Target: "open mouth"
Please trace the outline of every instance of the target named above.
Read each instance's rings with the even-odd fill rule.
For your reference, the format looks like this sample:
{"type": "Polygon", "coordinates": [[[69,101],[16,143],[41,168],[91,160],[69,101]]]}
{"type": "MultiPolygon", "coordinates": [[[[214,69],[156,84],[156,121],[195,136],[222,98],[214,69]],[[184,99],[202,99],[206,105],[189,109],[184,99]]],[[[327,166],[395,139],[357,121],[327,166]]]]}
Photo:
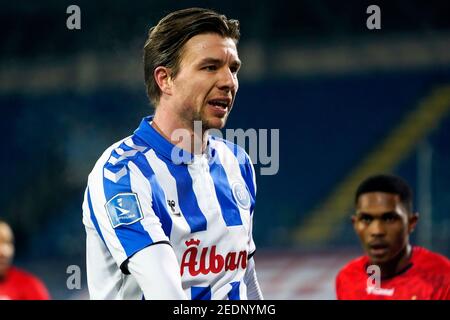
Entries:
{"type": "Polygon", "coordinates": [[[212,99],[208,101],[208,103],[209,105],[214,107],[219,108],[226,110],[229,106],[231,102],[231,100],[227,98],[222,98],[224,99],[212,99]]]}
{"type": "Polygon", "coordinates": [[[380,244],[371,244],[369,245],[369,249],[372,255],[378,256],[379,255],[383,255],[387,253],[389,248],[388,244],[382,243],[378,243],[380,244]]]}

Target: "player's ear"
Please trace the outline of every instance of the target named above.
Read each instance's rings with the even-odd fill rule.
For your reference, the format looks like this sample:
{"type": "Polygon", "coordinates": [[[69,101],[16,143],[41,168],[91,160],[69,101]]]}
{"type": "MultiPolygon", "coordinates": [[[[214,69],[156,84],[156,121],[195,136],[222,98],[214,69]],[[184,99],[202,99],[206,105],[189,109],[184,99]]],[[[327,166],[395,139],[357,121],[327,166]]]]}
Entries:
{"type": "Polygon", "coordinates": [[[352,215],[351,218],[351,222],[354,228],[355,228],[356,219],[356,215],[352,215]]]}
{"type": "Polygon", "coordinates": [[[417,212],[409,215],[408,220],[408,231],[410,235],[414,230],[417,224],[419,217],[419,213],[417,212]]]}
{"type": "Polygon", "coordinates": [[[171,75],[170,69],[166,67],[160,66],[154,70],[154,78],[160,89],[162,93],[169,95],[172,95],[172,86],[173,82],[170,73],[171,75]]]}

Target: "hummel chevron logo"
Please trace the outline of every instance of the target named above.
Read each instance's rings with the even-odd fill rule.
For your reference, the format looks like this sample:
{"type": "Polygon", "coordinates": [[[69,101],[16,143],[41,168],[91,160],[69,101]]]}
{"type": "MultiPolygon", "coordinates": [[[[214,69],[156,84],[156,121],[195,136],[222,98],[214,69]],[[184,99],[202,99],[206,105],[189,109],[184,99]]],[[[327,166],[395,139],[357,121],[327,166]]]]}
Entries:
{"type": "Polygon", "coordinates": [[[128,168],[124,167],[116,173],[114,173],[111,171],[105,168],[104,169],[104,177],[113,182],[116,183],[124,176],[127,174],[127,169],[128,168]]]}

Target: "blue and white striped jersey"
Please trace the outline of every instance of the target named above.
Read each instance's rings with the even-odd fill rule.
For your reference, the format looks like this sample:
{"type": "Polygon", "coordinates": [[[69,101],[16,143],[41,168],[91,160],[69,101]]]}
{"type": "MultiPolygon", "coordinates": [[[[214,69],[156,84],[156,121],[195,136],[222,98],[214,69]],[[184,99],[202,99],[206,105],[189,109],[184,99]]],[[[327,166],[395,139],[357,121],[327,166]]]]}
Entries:
{"type": "Polygon", "coordinates": [[[176,147],[163,137],[150,125],[152,116],[143,119],[138,129],[130,136],[114,144],[104,152],[89,175],[83,206],[83,221],[87,234],[87,260],[88,282],[91,299],[140,299],[144,296],[134,277],[129,274],[126,266],[128,258],[145,247],[162,242],[170,243],[179,263],[183,289],[189,299],[247,299],[247,290],[243,279],[248,260],[255,251],[255,245],[252,236],[252,222],[256,191],[255,172],[249,157],[241,147],[222,139],[209,136],[207,150],[204,155],[193,155],[176,147]],[[178,154],[178,158],[171,155],[178,154]]]}

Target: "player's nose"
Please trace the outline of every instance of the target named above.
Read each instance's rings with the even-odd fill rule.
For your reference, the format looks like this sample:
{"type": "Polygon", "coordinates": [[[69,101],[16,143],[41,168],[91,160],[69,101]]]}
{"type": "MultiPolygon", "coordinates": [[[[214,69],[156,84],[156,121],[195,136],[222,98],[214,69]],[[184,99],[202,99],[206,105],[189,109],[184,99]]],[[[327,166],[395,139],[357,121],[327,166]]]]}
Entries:
{"type": "Polygon", "coordinates": [[[223,68],[220,73],[220,77],[218,83],[217,81],[217,85],[219,89],[227,92],[232,91],[230,92],[236,91],[238,86],[238,82],[236,74],[232,72],[229,68],[223,68]]]}
{"type": "Polygon", "coordinates": [[[370,236],[375,237],[380,237],[385,235],[386,234],[386,230],[383,222],[378,220],[374,220],[370,225],[369,230],[370,236]]]}

